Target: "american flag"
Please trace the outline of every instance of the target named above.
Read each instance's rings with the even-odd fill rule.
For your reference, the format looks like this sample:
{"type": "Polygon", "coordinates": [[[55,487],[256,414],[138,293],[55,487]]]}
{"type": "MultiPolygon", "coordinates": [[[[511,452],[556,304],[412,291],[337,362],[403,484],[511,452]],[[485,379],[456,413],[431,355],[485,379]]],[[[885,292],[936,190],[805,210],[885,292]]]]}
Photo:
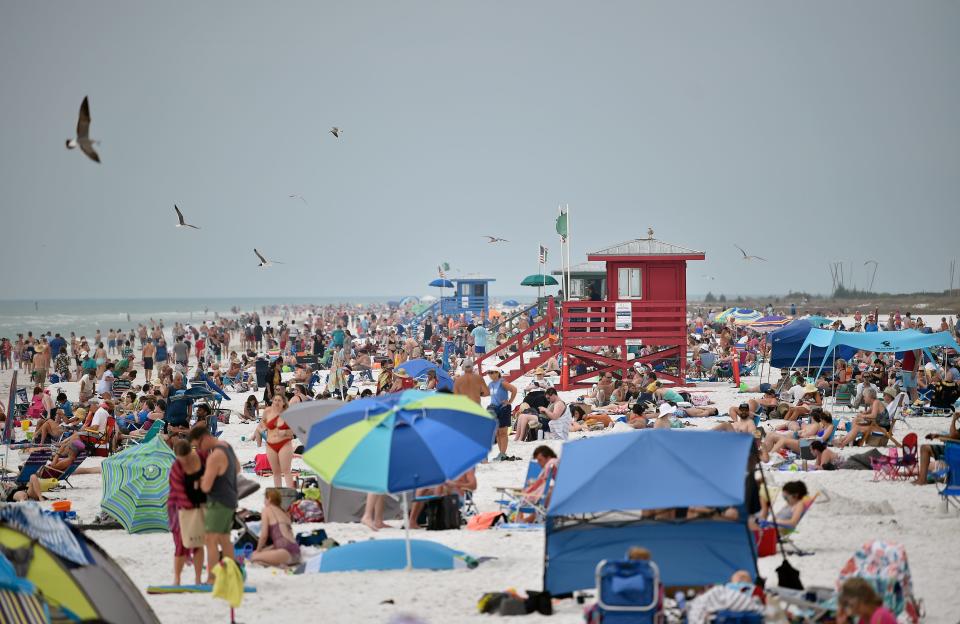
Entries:
{"type": "Polygon", "coordinates": [[[440,279],[446,279],[446,274],[442,265],[437,267],[438,268],[438,272],[440,279]]]}
{"type": "Polygon", "coordinates": [[[541,244],[539,247],[539,263],[544,265],[547,261],[548,253],[548,248],[541,244]]]}

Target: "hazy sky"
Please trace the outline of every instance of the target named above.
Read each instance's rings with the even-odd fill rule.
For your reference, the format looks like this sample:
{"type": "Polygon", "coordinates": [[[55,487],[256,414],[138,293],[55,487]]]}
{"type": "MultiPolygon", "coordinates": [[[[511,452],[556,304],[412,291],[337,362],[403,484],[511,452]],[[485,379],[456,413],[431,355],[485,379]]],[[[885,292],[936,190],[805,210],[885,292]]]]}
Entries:
{"type": "Polygon", "coordinates": [[[858,285],[868,281],[867,258],[880,260],[877,290],[945,289],[960,225],[960,3],[951,1],[564,2],[560,1],[314,2],[0,2],[0,205],[4,222],[0,298],[143,296],[306,296],[423,294],[439,263],[497,278],[492,293],[518,293],[521,277],[537,271],[537,243],[546,243],[557,266],[560,248],[552,226],[559,202],[570,203],[574,262],[588,252],[656,230],[657,238],[706,251],[707,259],[688,270],[689,291],[750,293],[829,290],[828,260],[850,262],[858,285]],[[83,95],[89,95],[102,166],[66,149],[83,95]],[[174,229],[174,201],[202,231],[174,229]],[[286,264],[258,271],[252,247],[286,264]],[[734,242],[771,262],[743,264],[734,242]],[[484,233],[510,238],[510,244],[487,246],[484,233]],[[339,142],[327,132],[334,124],[345,130],[339,142]],[[302,193],[310,206],[287,197],[302,193]]]}

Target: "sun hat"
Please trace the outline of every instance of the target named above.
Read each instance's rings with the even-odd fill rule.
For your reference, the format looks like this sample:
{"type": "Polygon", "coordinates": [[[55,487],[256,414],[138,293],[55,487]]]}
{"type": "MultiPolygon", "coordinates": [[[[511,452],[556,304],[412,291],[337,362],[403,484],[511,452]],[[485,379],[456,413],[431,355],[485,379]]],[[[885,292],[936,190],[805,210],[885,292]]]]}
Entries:
{"type": "Polygon", "coordinates": [[[394,370],[394,376],[402,378],[406,378],[410,377],[409,373],[404,369],[403,368],[399,368],[394,370]]]}
{"type": "Polygon", "coordinates": [[[492,368],[488,370],[485,374],[488,375],[496,373],[498,376],[502,376],[502,372],[498,369],[496,368],[492,368]]]}
{"type": "Polygon", "coordinates": [[[658,412],[661,417],[670,415],[674,412],[674,408],[668,403],[664,402],[659,407],[658,412]]]}
{"type": "Polygon", "coordinates": [[[807,383],[803,388],[804,394],[809,394],[813,393],[818,392],[818,391],[817,387],[813,384],[811,383],[807,383]]]}
{"type": "Polygon", "coordinates": [[[545,375],[546,371],[543,367],[537,367],[534,372],[534,374],[545,375]]]}

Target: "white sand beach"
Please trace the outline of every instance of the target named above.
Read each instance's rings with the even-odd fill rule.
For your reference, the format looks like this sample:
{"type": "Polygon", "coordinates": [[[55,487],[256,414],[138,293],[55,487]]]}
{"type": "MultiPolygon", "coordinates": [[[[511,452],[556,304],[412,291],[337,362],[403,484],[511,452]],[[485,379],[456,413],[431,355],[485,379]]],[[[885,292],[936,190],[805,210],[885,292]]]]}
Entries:
{"type": "MultiPolygon", "coordinates": [[[[245,622],[317,619],[334,623],[384,622],[394,615],[407,612],[431,623],[471,621],[491,617],[477,613],[476,604],[482,593],[510,588],[539,590],[542,586],[544,540],[542,531],[493,530],[481,531],[416,531],[414,537],[433,540],[487,560],[473,570],[334,573],[297,575],[250,566],[248,583],[259,590],[246,596],[237,618],[245,622]]],[[[876,539],[904,544],[908,553],[916,595],[924,600],[928,622],[955,622],[959,607],[953,590],[960,575],[960,544],[953,538],[960,527],[960,515],[941,516],[935,486],[916,487],[908,482],[873,482],[872,471],[843,471],[827,472],[768,472],[771,485],[799,478],[821,495],[793,538],[797,545],[814,554],[790,559],[807,585],[833,586],[842,565],[864,541],[876,539]]],[[[128,535],[121,530],[90,531],[90,536],[115,558],[138,587],[171,583],[173,545],[169,534],[128,535]]],[[[202,611],[205,621],[228,621],[228,606],[206,595],[154,595],[147,598],[162,622],[190,621],[202,611]]],[[[475,499],[481,511],[496,510],[496,486],[515,486],[522,483],[525,461],[484,463],[477,468],[479,487],[475,499]]],[[[99,510],[101,475],[77,475],[72,479],[75,489],[57,491],[55,497],[69,499],[82,520],[90,520],[99,510]]],[[[340,543],[404,535],[399,528],[372,533],[360,524],[294,525],[298,533],[321,526],[340,543]]],[[[250,438],[254,425],[233,423],[223,426],[223,439],[233,444],[242,462],[252,459],[258,450],[250,438]]],[[[729,384],[701,384],[722,412],[742,398],[729,384]]],[[[571,600],[556,602],[557,613],[549,621],[571,624],[582,621],[582,607],[571,600]]],[[[942,418],[910,418],[910,428],[921,435],[944,430],[948,422],[942,418]]],[[[759,559],[760,574],[775,580],[779,555],[759,559]]],[[[511,443],[509,454],[528,459],[536,443],[511,443]]],[[[260,509],[263,497],[257,493],[242,501],[245,508],[260,509]]],[[[709,428],[720,418],[693,419],[697,429],[709,428]]],[[[247,395],[234,395],[226,405],[239,410],[247,395]]],[[[615,433],[572,433],[571,440],[586,435],[619,435],[615,433]]],[[[896,434],[903,435],[907,429],[899,423],[896,434]]],[[[269,478],[259,479],[263,486],[273,485],[269,478]]],[[[85,465],[94,465],[99,459],[89,459],[85,465]]],[[[562,452],[560,442],[550,442],[556,448],[562,452]]]]}

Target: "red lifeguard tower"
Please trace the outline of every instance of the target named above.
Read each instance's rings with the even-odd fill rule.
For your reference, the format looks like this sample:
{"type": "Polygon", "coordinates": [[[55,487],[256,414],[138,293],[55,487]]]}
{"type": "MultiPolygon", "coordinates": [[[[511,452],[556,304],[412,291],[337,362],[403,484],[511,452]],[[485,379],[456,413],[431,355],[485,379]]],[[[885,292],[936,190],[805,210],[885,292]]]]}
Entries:
{"type": "Polygon", "coordinates": [[[487,360],[497,353],[507,356],[500,365],[519,357],[520,367],[505,374],[508,380],[512,380],[535,368],[554,355],[561,354],[561,390],[589,387],[597,376],[609,371],[621,378],[637,361],[655,367],[661,380],[683,384],[685,378],[687,337],[686,296],[686,266],[688,261],[705,259],[705,253],[655,239],[651,228],[647,237],[628,241],[587,254],[587,260],[593,265],[604,263],[606,282],[593,278],[591,287],[583,289],[579,300],[568,300],[561,303],[558,311],[554,300],[548,301],[543,318],[490,351],[483,359],[487,360]],[[653,348],[652,352],[639,355],[644,347],[653,348]],[[606,292],[597,292],[596,284],[601,284],[606,292]],[[536,346],[541,350],[527,358],[536,346]]]}

